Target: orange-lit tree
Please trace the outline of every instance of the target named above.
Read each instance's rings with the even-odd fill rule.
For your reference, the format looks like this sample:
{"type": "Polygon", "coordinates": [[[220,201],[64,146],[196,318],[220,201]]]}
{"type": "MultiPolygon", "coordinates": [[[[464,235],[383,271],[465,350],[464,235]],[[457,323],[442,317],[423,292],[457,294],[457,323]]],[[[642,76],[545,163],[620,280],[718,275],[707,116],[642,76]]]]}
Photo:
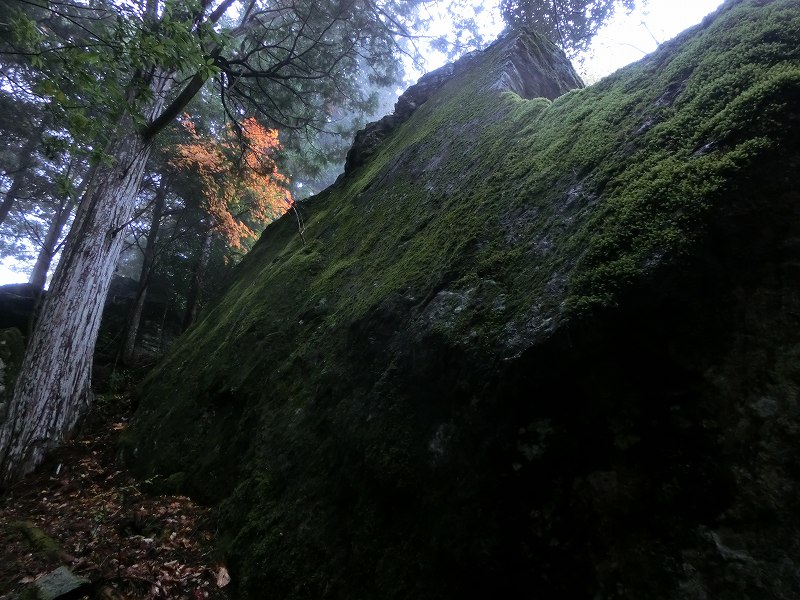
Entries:
{"type": "Polygon", "coordinates": [[[293,202],[286,177],[281,174],[275,161],[275,155],[280,149],[277,130],[264,128],[255,118],[246,118],[235,128],[229,125],[221,135],[200,134],[195,123],[185,115],[182,122],[187,140],[174,146],[170,162],[173,167],[191,176],[196,183],[200,198],[202,242],[195,266],[187,301],[187,307],[184,325],[188,327],[195,318],[204,277],[208,264],[214,239],[219,239],[227,250],[226,255],[231,258],[247,250],[267,224],[292,208],[293,202]]]}
{"type": "Polygon", "coordinates": [[[232,249],[239,250],[252,241],[264,226],[290,209],[292,205],[287,178],[279,172],[275,159],[275,153],[280,150],[277,130],[264,128],[255,118],[246,118],[236,129],[229,125],[222,136],[199,133],[195,124],[187,115],[181,121],[188,140],[175,146],[170,164],[178,170],[188,171],[196,177],[202,197],[202,207],[208,219],[208,228],[220,236],[232,249]]]}

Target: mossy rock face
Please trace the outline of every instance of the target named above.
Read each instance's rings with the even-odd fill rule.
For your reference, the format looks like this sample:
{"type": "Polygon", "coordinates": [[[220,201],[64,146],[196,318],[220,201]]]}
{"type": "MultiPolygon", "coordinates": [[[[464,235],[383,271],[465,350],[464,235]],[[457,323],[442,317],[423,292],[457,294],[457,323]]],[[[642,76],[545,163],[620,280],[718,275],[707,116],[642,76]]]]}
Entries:
{"type": "Polygon", "coordinates": [[[728,2],[713,16],[639,62],[588,88],[565,92],[566,60],[545,40],[524,34],[506,37],[450,77],[336,185],[302,205],[306,229],[302,240],[293,215],[274,223],[243,262],[231,288],[143,385],[140,409],[123,442],[124,455],[144,477],[160,476],[218,507],[220,531],[238,596],[294,599],[519,597],[566,598],[798,598],[800,419],[800,207],[797,174],[800,163],[800,10],[794,0],[728,2]],[[512,71],[516,48],[560,85],[548,98],[522,98],[511,84],[536,80],[512,71]]]}

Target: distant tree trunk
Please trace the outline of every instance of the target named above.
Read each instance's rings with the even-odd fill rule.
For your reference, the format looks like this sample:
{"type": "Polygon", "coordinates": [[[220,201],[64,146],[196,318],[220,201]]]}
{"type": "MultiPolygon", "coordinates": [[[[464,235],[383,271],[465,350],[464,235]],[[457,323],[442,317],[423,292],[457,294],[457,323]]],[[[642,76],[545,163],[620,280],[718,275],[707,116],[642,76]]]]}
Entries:
{"type": "Polygon", "coordinates": [[[48,272],[57,250],[58,241],[67,222],[77,199],[81,198],[87,188],[89,181],[96,169],[92,166],[85,175],[78,189],[67,197],[57,211],[49,227],[28,282],[34,289],[34,307],[28,325],[28,336],[32,333],[46,281],[48,272]]]}
{"type": "Polygon", "coordinates": [[[2,224],[8,216],[19,194],[26,175],[26,168],[20,168],[13,176],[11,185],[6,193],[0,206],[0,224],[2,224]]]}
{"type": "Polygon", "coordinates": [[[66,205],[61,208],[57,212],[47,232],[30,277],[28,282],[38,291],[44,290],[47,274],[53,258],[56,252],[56,246],[71,211],[71,205],[66,205]]]}
{"type": "Polygon", "coordinates": [[[32,329],[34,325],[46,282],[47,274],[55,254],[58,241],[71,212],[72,202],[65,204],[57,211],[45,237],[29,280],[29,284],[33,287],[34,299],[34,307],[28,323],[28,335],[32,334],[32,329]]]}
{"type": "Polygon", "coordinates": [[[147,236],[142,266],[140,273],[136,298],[129,314],[122,346],[122,364],[131,364],[134,358],[136,340],[148,290],[149,282],[154,264],[156,244],[160,223],[164,210],[166,195],[166,184],[162,181],[155,195],[152,218],[147,236]]]}
{"type": "Polygon", "coordinates": [[[183,325],[184,330],[188,329],[196,319],[199,306],[199,300],[203,289],[204,283],[205,275],[210,259],[213,237],[213,229],[209,228],[206,232],[200,254],[194,269],[191,286],[187,300],[187,305],[183,325]]]}
{"type": "Polygon", "coordinates": [[[13,176],[11,184],[0,206],[0,225],[7,218],[24,184],[28,169],[35,163],[33,156],[34,151],[41,141],[41,136],[45,127],[43,122],[33,131],[20,152],[18,166],[13,176]]]}
{"type": "MultiPolygon", "coordinates": [[[[105,152],[113,161],[100,165],[78,209],[60,261],[28,345],[5,421],[0,426],[0,485],[11,482],[31,471],[41,462],[48,451],[61,444],[77,423],[88,412],[92,398],[90,386],[93,354],[105,299],[124,240],[123,231],[130,220],[150,150],[148,140],[138,129],[130,115],[125,115],[117,125],[118,135],[107,144],[105,152]]],[[[157,72],[150,80],[153,99],[146,117],[152,120],[161,109],[169,87],[169,79],[157,72]]]]}

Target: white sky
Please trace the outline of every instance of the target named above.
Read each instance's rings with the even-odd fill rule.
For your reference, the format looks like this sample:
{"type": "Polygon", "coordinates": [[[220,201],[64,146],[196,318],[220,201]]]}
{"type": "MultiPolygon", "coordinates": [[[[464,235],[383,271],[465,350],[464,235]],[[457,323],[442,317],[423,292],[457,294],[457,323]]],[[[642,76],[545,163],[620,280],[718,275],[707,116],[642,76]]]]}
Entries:
{"type": "MultiPolygon", "coordinates": [[[[655,50],[658,44],[667,41],[685,29],[701,21],[704,16],[713,11],[721,4],[723,0],[649,0],[646,6],[626,15],[623,10],[599,32],[590,52],[578,70],[589,83],[595,81],[655,50]]],[[[489,40],[496,36],[502,28],[501,20],[491,15],[496,13],[496,0],[482,3],[485,20],[484,33],[489,40]]],[[[27,281],[27,274],[12,270],[13,260],[4,257],[0,261],[0,285],[27,281]]],[[[446,60],[443,55],[434,53],[428,58],[427,70],[432,70],[442,65],[446,60]]],[[[443,2],[439,5],[446,8],[447,3],[443,2]]]]}
{"type": "Polygon", "coordinates": [[[591,50],[592,56],[587,58],[582,74],[589,80],[599,79],[655,50],[659,43],[663,43],[689,27],[700,22],[706,15],[714,11],[722,4],[722,0],[650,0],[647,5],[627,15],[621,10],[619,15],[600,30],[593,43],[591,50]]]}

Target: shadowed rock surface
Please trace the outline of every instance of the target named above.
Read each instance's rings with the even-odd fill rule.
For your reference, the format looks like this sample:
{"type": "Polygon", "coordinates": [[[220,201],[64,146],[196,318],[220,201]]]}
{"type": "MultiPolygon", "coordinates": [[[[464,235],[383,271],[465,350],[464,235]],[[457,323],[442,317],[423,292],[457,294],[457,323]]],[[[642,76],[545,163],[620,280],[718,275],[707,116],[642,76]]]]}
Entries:
{"type": "Polygon", "coordinates": [[[241,598],[619,598],[800,598],[800,444],[800,198],[797,174],[800,163],[800,10],[794,0],[729,1],[715,14],[643,60],[588,88],[564,93],[579,81],[556,48],[529,34],[510,35],[456,68],[358,158],[338,185],[305,203],[305,244],[289,216],[269,227],[227,293],[183,339],[144,385],[138,415],[123,439],[123,451],[136,470],[219,505],[219,524],[233,584],[241,598]],[[514,62],[520,48],[536,60],[514,62]]]}

